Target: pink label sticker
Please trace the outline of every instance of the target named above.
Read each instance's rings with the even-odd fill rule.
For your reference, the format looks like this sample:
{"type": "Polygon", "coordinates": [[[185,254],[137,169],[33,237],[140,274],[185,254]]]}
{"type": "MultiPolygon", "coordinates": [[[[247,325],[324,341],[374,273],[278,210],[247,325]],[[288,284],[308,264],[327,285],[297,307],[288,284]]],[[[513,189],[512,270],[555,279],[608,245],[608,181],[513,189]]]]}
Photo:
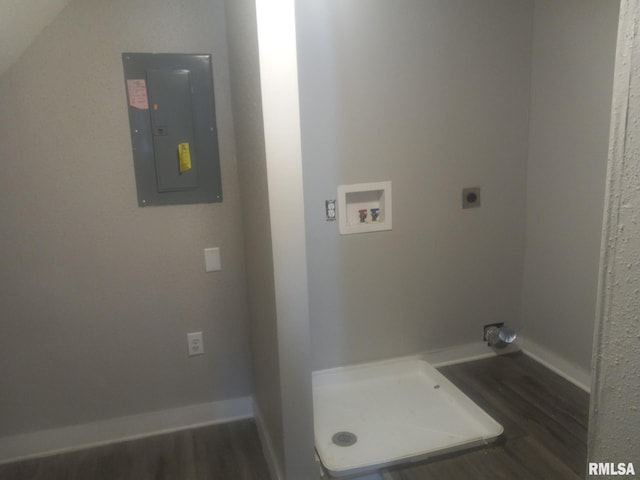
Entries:
{"type": "Polygon", "coordinates": [[[144,79],[127,79],[127,86],[129,101],[129,106],[143,110],[149,110],[148,102],[146,82],[144,79]]]}

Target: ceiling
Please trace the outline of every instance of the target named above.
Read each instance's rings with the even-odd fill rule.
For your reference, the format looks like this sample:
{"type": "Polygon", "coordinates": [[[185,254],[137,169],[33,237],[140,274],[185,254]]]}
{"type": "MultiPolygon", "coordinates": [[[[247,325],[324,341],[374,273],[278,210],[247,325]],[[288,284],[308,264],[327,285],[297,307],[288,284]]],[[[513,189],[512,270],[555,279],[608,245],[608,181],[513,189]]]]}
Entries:
{"type": "Polygon", "coordinates": [[[46,26],[50,24],[54,19],[71,0],[0,0],[0,76],[15,62],[46,26]]]}

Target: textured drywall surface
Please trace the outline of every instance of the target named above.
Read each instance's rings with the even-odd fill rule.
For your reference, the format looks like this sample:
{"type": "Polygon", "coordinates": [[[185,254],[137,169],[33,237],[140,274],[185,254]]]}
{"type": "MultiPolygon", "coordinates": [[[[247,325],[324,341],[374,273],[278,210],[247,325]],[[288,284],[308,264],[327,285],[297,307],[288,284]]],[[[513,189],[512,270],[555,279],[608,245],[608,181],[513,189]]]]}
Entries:
{"type": "Polygon", "coordinates": [[[575,0],[558,2],[554,0],[536,0],[534,14],[529,150],[527,169],[525,260],[522,308],[522,334],[579,367],[586,374],[590,371],[603,211],[615,49],[619,6],[617,1],[575,0]]]}
{"type": "Polygon", "coordinates": [[[298,41],[312,341],[315,370],[481,340],[484,324],[502,321],[510,324],[519,318],[524,244],[525,189],[533,1],[463,1],[309,0],[298,4],[298,41]],[[324,200],[336,198],[337,185],[392,180],[393,194],[393,231],[340,236],[337,223],[325,221],[324,200]],[[463,187],[482,187],[482,208],[461,210],[463,187]]]}
{"type": "Polygon", "coordinates": [[[640,39],[637,32],[640,25],[640,5],[634,1],[622,1],[614,90],[609,169],[608,173],[605,222],[599,291],[598,321],[594,345],[594,364],[595,368],[589,429],[589,462],[633,462],[637,475],[640,469],[640,446],[638,436],[640,429],[640,309],[640,177],[640,138],[637,133],[640,122],[640,39]]]}
{"type": "Polygon", "coordinates": [[[0,79],[0,157],[3,163],[0,187],[0,435],[8,435],[193,404],[244,396],[251,392],[248,316],[240,209],[230,97],[223,1],[188,0],[160,3],[149,0],[119,0],[104,2],[77,0],[70,4],[0,79]],[[121,55],[124,51],[212,53],[224,203],[140,208],[137,204],[121,55]],[[203,248],[215,246],[221,249],[223,271],[205,274],[203,248]],[[206,354],[188,358],[186,332],[203,331],[206,354]]]}

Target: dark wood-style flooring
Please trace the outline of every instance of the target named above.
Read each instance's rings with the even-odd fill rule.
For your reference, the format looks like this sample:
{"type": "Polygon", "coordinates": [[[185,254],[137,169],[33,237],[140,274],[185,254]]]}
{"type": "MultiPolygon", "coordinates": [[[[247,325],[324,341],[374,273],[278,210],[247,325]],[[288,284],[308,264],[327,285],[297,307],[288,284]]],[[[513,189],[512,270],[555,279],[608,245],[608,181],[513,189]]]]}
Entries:
{"type": "Polygon", "coordinates": [[[384,480],[422,480],[449,479],[498,480],[579,480],[585,478],[587,453],[587,430],[590,395],[523,354],[515,353],[478,361],[444,367],[439,370],[504,427],[504,434],[498,441],[489,446],[470,451],[411,465],[389,469],[383,472],[384,480]]]}
{"type": "Polygon", "coordinates": [[[269,480],[268,470],[253,419],[192,429],[83,450],[9,464],[0,466],[0,480],[6,480],[229,480],[269,480]]]}
{"type": "MultiPolygon", "coordinates": [[[[577,480],[585,477],[587,428],[589,398],[587,394],[521,353],[516,353],[468,363],[444,367],[439,370],[504,427],[504,434],[496,443],[482,448],[381,471],[384,480],[489,480],[577,480]]],[[[247,420],[227,424],[211,426],[10,464],[0,465],[0,480],[269,480],[269,474],[253,420],[247,420]]]]}

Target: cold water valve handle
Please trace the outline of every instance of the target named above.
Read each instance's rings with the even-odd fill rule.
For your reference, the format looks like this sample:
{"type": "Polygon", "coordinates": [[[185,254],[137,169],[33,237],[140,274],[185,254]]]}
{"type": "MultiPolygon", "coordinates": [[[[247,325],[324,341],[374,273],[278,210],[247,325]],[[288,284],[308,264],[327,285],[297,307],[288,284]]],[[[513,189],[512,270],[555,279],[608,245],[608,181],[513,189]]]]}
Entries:
{"type": "Polygon", "coordinates": [[[371,213],[371,218],[372,222],[376,222],[379,216],[379,214],[380,208],[372,208],[370,209],[371,213]]]}

